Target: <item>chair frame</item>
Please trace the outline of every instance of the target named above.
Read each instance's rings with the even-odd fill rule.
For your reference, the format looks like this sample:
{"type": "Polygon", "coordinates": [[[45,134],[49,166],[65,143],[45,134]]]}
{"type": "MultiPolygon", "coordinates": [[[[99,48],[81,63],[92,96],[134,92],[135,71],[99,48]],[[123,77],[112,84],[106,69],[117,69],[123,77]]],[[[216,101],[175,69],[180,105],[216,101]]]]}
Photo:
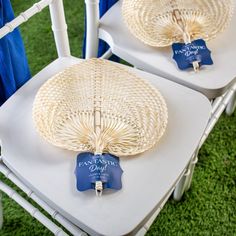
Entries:
{"type": "MultiPolygon", "coordinates": [[[[227,115],[232,115],[235,109],[236,105],[236,81],[224,94],[216,98],[210,100],[212,105],[212,109],[211,116],[209,120],[208,125],[203,136],[198,148],[193,156],[192,161],[189,165],[188,169],[185,175],[178,185],[174,194],[174,200],[180,200],[184,192],[188,190],[190,187],[195,166],[198,160],[197,156],[201,147],[207,138],[217,122],[223,112],[225,111],[227,115]]],[[[97,57],[97,50],[95,50],[98,45],[99,41],[99,20],[100,22],[99,15],[99,0],[85,0],[86,7],[87,23],[87,29],[86,58],[97,57]],[[89,49],[94,47],[94,51],[89,49]],[[96,45],[96,47],[93,46],[96,45]]],[[[109,58],[112,54],[112,49],[108,49],[108,50],[104,55],[105,58],[109,58]]]]}
{"type": "MultiPolygon", "coordinates": [[[[41,0],[25,11],[20,14],[20,15],[0,29],[0,39],[28,20],[33,16],[40,12],[45,8],[49,6],[53,31],[58,57],[71,57],[66,23],[65,18],[63,4],[63,0],[41,0]]],[[[174,192],[173,196],[175,200],[180,200],[183,194],[190,186],[195,164],[197,163],[197,155],[199,149],[206,139],[227,105],[228,107],[228,113],[231,113],[235,102],[235,96],[236,84],[221,97],[212,102],[212,115],[207,128],[203,136],[198,148],[193,155],[188,167],[185,169],[180,177],[176,186],[168,192],[163,201],[158,209],[140,231],[136,235],[143,235],[151,225],[170,196],[174,192]]],[[[8,179],[26,193],[29,198],[30,198],[48,213],[51,215],[52,219],[54,219],[69,232],[74,235],[87,235],[84,232],[64,217],[50,206],[38,196],[28,187],[3,163],[0,150],[0,172],[8,179]]],[[[87,45],[86,58],[97,57],[98,46],[99,8],[99,0],[85,0],[87,17],[87,45]]],[[[65,230],[58,226],[36,207],[30,203],[10,187],[1,181],[0,182],[0,190],[4,192],[44,225],[55,235],[68,235],[65,230]]],[[[101,58],[109,58],[112,54],[111,50],[108,50],[101,58]]],[[[2,217],[1,206],[0,209],[0,225],[2,221],[2,217]]],[[[0,142],[0,148],[2,147],[0,142]]]]}

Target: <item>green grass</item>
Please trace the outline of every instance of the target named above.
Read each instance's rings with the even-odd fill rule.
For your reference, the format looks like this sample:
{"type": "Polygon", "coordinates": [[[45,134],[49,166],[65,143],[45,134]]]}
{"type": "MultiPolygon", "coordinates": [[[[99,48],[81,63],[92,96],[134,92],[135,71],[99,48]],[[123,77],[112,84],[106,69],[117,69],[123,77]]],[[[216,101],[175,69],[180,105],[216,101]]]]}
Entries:
{"type": "MultiPolygon", "coordinates": [[[[186,193],[181,202],[177,203],[170,199],[157,218],[147,234],[148,236],[155,235],[167,236],[178,235],[215,235],[236,236],[236,112],[230,117],[223,115],[211,134],[207,141],[202,148],[199,155],[199,161],[197,165],[191,189],[186,193]]],[[[26,45],[27,53],[32,74],[34,74],[50,62],[57,57],[55,50],[48,11],[47,10],[32,19],[20,28],[26,45]]],[[[4,217],[4,223],[3,228],[0,232],[0,236],[23,235],[27,236],[38,235],[52,235],[48,230],[34,219],[13,201],[3,194],[4,217]]],[[[84,0],[65,0],[65,7],[69,32],[72,54],[79,57],[81,56],[81,52],[83,33],[83,28],[84,0]]],[[[12,0],[13,6],[17,14],[33,4],[37,0],[12,0]]],[[[1,179],[5,180],[1,175],[1,179]]]]}

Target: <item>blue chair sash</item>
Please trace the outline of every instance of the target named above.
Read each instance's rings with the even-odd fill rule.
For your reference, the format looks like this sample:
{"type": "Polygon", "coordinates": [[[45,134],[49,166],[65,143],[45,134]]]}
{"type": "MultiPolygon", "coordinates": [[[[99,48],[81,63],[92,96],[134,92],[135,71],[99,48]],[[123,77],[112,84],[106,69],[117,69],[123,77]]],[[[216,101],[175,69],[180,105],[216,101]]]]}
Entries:
{"type": "MultiPolygon", "coordinates": [[[[27,60],[23,43],[19,30],[15,28],[15,30],[1,39],[0,40],[0,105],[6,101],[13,93],[27,81],[28,81],[31,77],[27,60]]],[[[8,22],[14,19],[14,15],[10,0],[0,0],[0,27],[2,27],[8,22]]]]}

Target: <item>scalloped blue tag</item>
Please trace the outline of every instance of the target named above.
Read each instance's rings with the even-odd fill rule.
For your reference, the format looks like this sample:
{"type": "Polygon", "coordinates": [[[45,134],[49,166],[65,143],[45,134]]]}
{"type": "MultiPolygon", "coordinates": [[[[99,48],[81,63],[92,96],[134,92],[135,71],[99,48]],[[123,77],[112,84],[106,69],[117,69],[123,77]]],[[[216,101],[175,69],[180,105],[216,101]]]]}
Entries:
{"type": "Polygon", "coordinates": [[[113,155],[109,154],[95,155],[92,153],[87,152],[85,153],[80,153],[77,157],[77,165],[75,171],[77,182],[77,189],[80,191],[85,191],[91,189],[95,189],[95,182],[100,180],[103,184],[103,189],[109,188],[111,189],[120,190],[122,187],[121,178],[123,171],[120,166],[119,162],[119,158],[113,155]]]}
{"type": "Polygon", "coordinates": [[[211,57],[211,51],[207,48],[206,43],[203,39],[198,39],[188,44],[182,43],[175,43],[172,45],[173,53],[174,53],[173,58],[177,63],[179,69],[181,70],[185,70],[193,67],[192,63],[195,61],[198,61],[200,66],[205,65],[212,65],[213,61],[211,57]]]}

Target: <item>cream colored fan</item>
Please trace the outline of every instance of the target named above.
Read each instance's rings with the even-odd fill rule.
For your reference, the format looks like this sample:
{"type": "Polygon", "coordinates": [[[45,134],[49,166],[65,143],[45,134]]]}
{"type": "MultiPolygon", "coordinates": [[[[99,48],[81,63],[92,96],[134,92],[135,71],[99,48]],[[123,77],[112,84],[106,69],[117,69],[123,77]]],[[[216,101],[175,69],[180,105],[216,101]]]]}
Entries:
{"type": "MultiPolygon", "coordinates": [[[[183,42],[187,44],[196,39],[201,38],[205,40],[209,40],[215,37],[218,33],[223,31],[229,23],[233,13],[234,7],[234,0],[123,0],[122,10],[123,14],[123,18],[132,34],[135,36],[146,44],[156,47],[165,47],[177,42],[183,42]]],[[[197,62],[194,62],[194,67],[196,71],[199,67],[197,62]]]]}
{"type": "MultiPolygon", "coordinates": [[[[166,104],[162,96],[157,89],[142,79],[124,69],[120,66],[106,60],[98,59],[90,59],[73,66],[56,75],[45,83],[39,90],[36,96],[33,107],[33,118],[36,128],[40,135],[53,145],[78,152],[85,152],[89,151],[97,155],[108,153],[118,156],[125,156],[139,154],[153,147],[158,141],[164,133],[167,123],[167,109],[166,104]]],[[[96,181],[95,186],[95,190],[102,191],[102,181],[96,181]]]]}

